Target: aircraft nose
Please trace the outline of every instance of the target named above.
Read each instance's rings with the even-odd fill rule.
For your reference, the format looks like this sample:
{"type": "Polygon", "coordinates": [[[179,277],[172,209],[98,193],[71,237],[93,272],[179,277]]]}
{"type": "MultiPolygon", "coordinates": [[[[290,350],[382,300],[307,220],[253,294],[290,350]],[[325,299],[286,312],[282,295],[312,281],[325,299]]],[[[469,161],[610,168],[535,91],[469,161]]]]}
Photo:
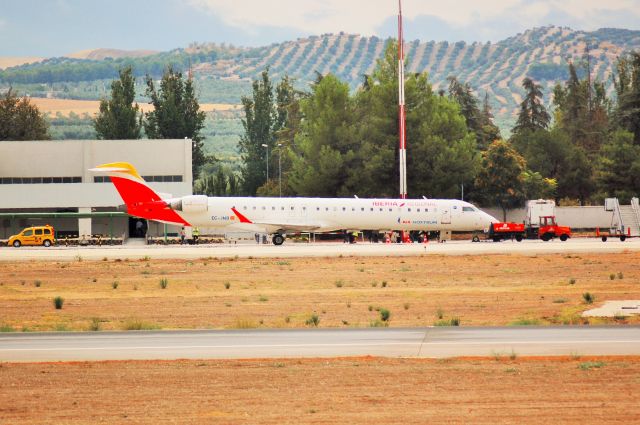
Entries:
{"type": "Polygon", "coordinates": [[[493,222],[494,223],[498,222],[498,220],[492,216],[483,211],[481,211],[481,218],[483,225],[487,230],[493,222]]]}

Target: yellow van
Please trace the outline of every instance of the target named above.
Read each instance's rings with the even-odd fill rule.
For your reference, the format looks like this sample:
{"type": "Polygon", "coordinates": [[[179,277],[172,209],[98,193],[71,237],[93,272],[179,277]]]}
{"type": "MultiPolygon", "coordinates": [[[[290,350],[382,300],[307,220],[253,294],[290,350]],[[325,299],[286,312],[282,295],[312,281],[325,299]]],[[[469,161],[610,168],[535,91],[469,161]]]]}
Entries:
{"type": "Polygon", "coordinates": [[[13,246],[17,248],[23,245],[41,245],[47,247],[51,246],[55,241],[55,237],[54,228],[48,224],[44,226],[36,226],[23,229],[18,235],[11,236],[8,241],[8,245],[13,246]]]}

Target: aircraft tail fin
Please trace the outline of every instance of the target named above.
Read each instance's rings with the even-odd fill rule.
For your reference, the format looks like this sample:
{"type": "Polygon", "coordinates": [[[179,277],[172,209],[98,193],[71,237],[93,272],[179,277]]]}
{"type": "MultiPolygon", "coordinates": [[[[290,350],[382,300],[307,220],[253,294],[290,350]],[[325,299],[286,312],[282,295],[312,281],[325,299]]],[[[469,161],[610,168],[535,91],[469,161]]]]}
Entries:
{"type": "Polygon", "coordinates": [[[168,204],[164,201],[162,196],[154,191],[144,180],[138,173],[134,166],[126,162],[115,162],[100,165],[89,170],[93,172],[107,175],[115,187],[123,201],[129,214],[142,218],[185,225],[189,224],[175,211],[170,209],[168,204]]]}

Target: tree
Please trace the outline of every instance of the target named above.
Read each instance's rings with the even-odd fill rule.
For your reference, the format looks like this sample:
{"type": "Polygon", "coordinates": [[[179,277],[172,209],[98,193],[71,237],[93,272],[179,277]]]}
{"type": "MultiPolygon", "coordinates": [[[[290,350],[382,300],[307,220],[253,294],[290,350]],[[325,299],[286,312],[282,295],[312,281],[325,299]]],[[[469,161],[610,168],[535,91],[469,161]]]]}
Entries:
{"type": "Polygon", "coordinates": [[[501,138],[500,130],[494,122],[494,117],[492,113],[488,98],[488,95],[485,91],[485,98],[484,96],[483,106],[480,117],[480,130],[477,134],[478,150],[484,151],[492,142],[501,138]]]}
{"type": "Polygon", "coordinates": [[[618,197],[622,203],[628,203],[632,197],[637,196],[640,191],[640,146],[634,144],[634,134],[623,130],[618,130],[613,135],[611,141],[604,145],[602,151],[602,155],[598,169],[598,182],[601,189],[607,196],[614,197],[618,197]]]}
{"type": "Polygon", "coordinates": [[[102,99],[100,103],[99,112],[93,121],[93,125],[98,139],[111,140],[138,139],[141,137],[142,122],[142,115],[139,107],[137,103],[134,104],[135,94],[135,82],[132,69],[130,66],[119,71],[120,80],[114,80],[111,84],[111,100],[102,99]]]}
{"type": "Polygon", "coordinates": [[[47,140],[51,139],[49,132],[48,123],[37,107],[31,103],[28,97],[18,98],[10,88],[5,95],[0,97],[0,141],[10,140],[13,141],[38,140],[47,140]]]}
{"type": "Polygon", "coordinates": [[[514,135],[523,131],[534,131],[547,129],[550,121],[550,117],[545,108],[542,102],[543,93],[540,85],[537,84],[527,76],[523,81],[522,85],[526,92],[525,97],[520,106],[520,110],[516,124],[513,129],[514,135]]]}
{"type": "Polygon", "coordinates": [[[497,203],[501,208],[503,212],[503,221],[506,221],[506,210],[518,205],[525,199],[524,172],[526,169],[526,163],[523,157],[506,141],[497,140],[490,145],[486,152],[483,153],[482,166],[477,178],[476,183],[477,187],[482,191],[487,201],[497,203]]]}
{"type": "Polygon", "coordinates": [[[525,170],[523,173],[523,191],[525,199],[546,199],[553,198],[556,196],[557,184],[557,180],[543,177],[540,173],[529,170],[525,170]]]}
{"type": "Polygon", "coordinates": [[[313,85],[311,96],[301,101],[301,111],[305,118],[299,135],[296,139],[296,148],[292,156],[292,168],[289,178],[289,184],[296,193],[305,196],[350,196],[348,184],[349,170],[355,158],[355,147],[350,121],[353,114],[348,85],[330,74],[323,77],[318,83],[313,85]]]}
{"type": "Polygon", "coordinates": [[[615,109],[614,118],[616,124],[620,127],[634,133],[634,144],[640,144],[640,52],[633,52],[620,58],[616,66],[617,70],[617,76],[614,76],[614,83],[618,99],[617,105],[615,109]]]}
{"type": "Polygon", "coordinates": [[[460,107],[460,111],[465,118],[466,125],[469,130],[476,134],[477,149],[484,151],[491,142],[500,138],[500,132],[498,127],[494,124],[487,93],[485,93],[482,111],[478,108],[478,99],[474,96],[471,86],[467,83],[461,84],[455,77],[451,76],[447,79],[449,82],[449,97],[457,103],[460,107]]]}
{"type": "Polygon", "coordinates": [[[204,126],[206,115],[200,108],[195,92],[194,84],[191,78],[184,79],[182,73],[174,71],[172,67],[168,67],[165,72],[160,82],[160,87],[157,91],[152,76],[146,75],[146,82],[147,86],[146,93],[151,99],[151,103],[154,107],[153,111],[145,113],[144,127],[147,135],[150,139],[176,139],[189,138],[193,141],[192,148],[192,168],[194,182],[199,175],[201,168],[206,162],[216,160],[212,157],[205,155],[203,148],[203,137],[200,133],[204,126]]]}
{"type": "Polygon", "coordinates": [[[243,188],[248,195],[255,195],[258,188],[264,184],[268,179],[266,172],[266,150],[272,151],[274,145],[277,128],[277,113],[274,106],[272,85],[269,76],[269,68],[261,73],[261,79],[253,80],[253,91],[251,97],[243,96],[241,100],[245,116],[242,121],[244,132],[239,141],[239,148],[243,164],[241,171],[243,188]],[[266,148],[261,145],[266,145],[266,148]]]}
{"type": "MultiPolygon", "coordinates": [[[[459,106],[452,100],[434,93],[425,73],[417,74],[412,73],[407,77],[405,87],[408,193],[433,197],[458,195],[460,184],[473,181],[477,172],[479,161],[474,134],[469,132],[459,106]]],[[[398,193],[398,131],[399,127],[397,108],[398,99],[397,44],[390,42],[369,79],[368,88],[358,91],[355,98],[353,121],[355,132],[354,139],[360,141],[360,148],[354,150],[357,155],[349,171],[348,186],[351,194],[362,196],[396,197],[398,193]]]]}

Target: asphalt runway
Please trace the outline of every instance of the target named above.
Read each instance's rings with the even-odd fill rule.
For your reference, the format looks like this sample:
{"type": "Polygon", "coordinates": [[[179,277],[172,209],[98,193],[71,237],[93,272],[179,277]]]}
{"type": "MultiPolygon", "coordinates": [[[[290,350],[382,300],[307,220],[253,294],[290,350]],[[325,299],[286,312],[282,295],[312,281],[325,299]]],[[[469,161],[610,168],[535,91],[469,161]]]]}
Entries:
{"type": "Polygon", "coordinates": [[[403,329],[332,329],[284,330],[189,331],[136,331],[124,332],[0,334],[0,361],[9,362],[133,360],[214,359],[320,357],[372,356],[438,358],[472,356],[640,355],[640,326],[618,326],[614,327],[538,327],[470,328],[442,327],[403,329]]]}
{"type": "Polygon", "coordinates": [[[623,242],[615,239],[604,242],[595,238],[577,238],[563,242],[556,240],[546,242],[535,240],[519,242],[505,241],[496,243],[489,241],[474,243],[467,241],[452,241],[444,243],[410,244],[358,243],[354,244],[332,243],[302,243],[286,242],[282,246],[258,245],[251,243],[234,244],[186,245],[115,246],[61,247],[23,247],[19,248],[7,247],[0,248],[0,261],[43,260],[63,261],[88,260],[140,259],[146,257],[153,259],[194,259],[211,257],[224,258],[249,258],[326,257],[351,256],[393,256],[518,254],[528,255],[547,254],[614,253],[628,251],[640,251],[640,239],[629,239],[623,242]]]}

